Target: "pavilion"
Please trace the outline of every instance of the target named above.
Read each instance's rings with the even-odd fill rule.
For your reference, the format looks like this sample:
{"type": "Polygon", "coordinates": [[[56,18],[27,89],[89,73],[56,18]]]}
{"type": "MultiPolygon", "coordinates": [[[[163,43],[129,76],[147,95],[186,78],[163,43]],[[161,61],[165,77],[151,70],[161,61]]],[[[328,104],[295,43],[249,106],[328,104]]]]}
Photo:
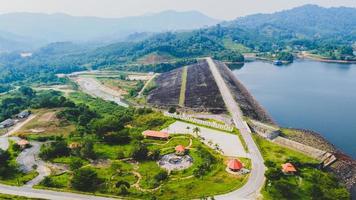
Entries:
{"type": "Polygon", "coordinates": [[[228,162],[228,166],[229,170],[233,171],[234,172],[240,171],[243,167],[243,163],[239,160],[237,159],[233,159],[228,162]]]}
{"type": "Polygon", "coordinates": [[[295,173],[296,171],[297,173],[297,171],[293,164],[289,163],[284,163],[286,164],[282,164],[282,172],[287,175],[291,175],[295,173]]]}
{"type": "Polygon", "coordinates": [[[186,151],[186,149],[183,145],[179,145],[175,147],[176,155],[184,155],[186,151]]]}
{"type": "Polygon", "coordinates": [[[21,149],[25,149],[26,148],[30,145],[29,141],[25,140],[21,140],[17,142],[17,144],[21,149]]]}
{"type": "Polygon", "coordinates": [[[169,134],[167,132],[155,131],[151,130],[147,130],[142,133],[146,139],[147,138],[158,139],[167,140],[169,138],[169,134]]]}

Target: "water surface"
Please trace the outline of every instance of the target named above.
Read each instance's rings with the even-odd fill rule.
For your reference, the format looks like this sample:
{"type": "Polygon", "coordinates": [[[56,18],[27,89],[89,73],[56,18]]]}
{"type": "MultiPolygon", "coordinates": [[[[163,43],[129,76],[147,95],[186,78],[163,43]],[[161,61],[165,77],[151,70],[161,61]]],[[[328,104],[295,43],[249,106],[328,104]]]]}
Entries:
{"type": "Polygon", "coordinates": [[[297,61],[287,66],[276,66],[269,63],[261,62],[255,62],[247,63],[240,69],[236,68],[232,71],[238,77],[266,110],[270,113],[274,120],[281,126],[288,127],[310,129],[318,132],[344,152],[356,159],[356,65],[339,64],[310,61],[297,61]]]}

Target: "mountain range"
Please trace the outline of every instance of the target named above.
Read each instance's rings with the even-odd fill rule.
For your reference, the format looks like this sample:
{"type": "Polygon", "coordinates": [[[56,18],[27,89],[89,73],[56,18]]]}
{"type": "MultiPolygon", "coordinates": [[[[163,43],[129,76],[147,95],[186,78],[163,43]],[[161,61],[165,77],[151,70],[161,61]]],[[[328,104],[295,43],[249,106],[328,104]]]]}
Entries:
{"type": "Polygon", "coordinates": [[[75,42],[91,42],[95,41],[106,42],[119,41],[135,33],[150,32],[154,33],[168,31],[189,30],[217,24],[220,20],[211,18],[199,12],[195,11],[180,12],[174,11],[165,11],[160,13],[147,15],[121,18],[80,17],[63,14],[22,13],[12,13],[0,15],[0,50],[14,50],[24,48],[38,47],[49,43],[56,42],[70,41],[75,42]]]}
{"type": "Polygon", "coordinates": [[[239,18],[229,22],[224,23],[225,26],[232,28],[236,27],[248,30],[254,30],[271,37],[276,36],[280,36],[280,34],[288,34],[300,38],[315,38],[336,37],[340,38],[345,37],[352,37],[355,41],[356,37],[356,8],[342,7],[336,7],[326,8],[315,5],[305,5],[303,6],[270,14],[257,14],[239,18]]]}

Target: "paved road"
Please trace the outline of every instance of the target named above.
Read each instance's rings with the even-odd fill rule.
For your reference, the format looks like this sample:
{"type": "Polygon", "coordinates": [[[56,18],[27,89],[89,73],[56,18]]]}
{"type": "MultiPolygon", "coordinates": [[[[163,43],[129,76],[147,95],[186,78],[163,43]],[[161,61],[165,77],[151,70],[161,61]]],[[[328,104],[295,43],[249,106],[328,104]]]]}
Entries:
{"type": "Polygon", "coordinates": [[[252,163],[252,168],[249,179],[245,185],[241,188],[237,190],[227,194],[221,195],[215,198],[221,200],[246,199],[256,199],[260,194],[260,190],[263,186],[265,178],[264,177],[265,168],[263,158],[260,152],[251,135],[251,132],[245,121],[243,120],[243,116],[238,104],[234,99],[227,85],[223,79],[214,61],[210,58],[205,58],[208,63],[211,71],[221,93],[226,106],[230,113],[236,126],[240,131],[248,147],[249,152],[252,163]]]}
{"type": "Polygon", "coordinates": [[[51,172],[49,168],[47,166],[45,162],[38,158],[38,155],[40,151],[41,145],[42,143],[32,141],[34,142],[31,142],[32,147],[27,149],[26,149],[20,153],[16,160],[19,165],[21,170],[27,173],[33,170],[33,166],[35,165],[37,166],[36,171],[40,174],[32,180],[25,184],[26,187],[31,187],[41,182],[44,178],[44,177],[49,176],[51,172]]]}
{"type": "Polygon", "coordinates": [[[17,187],[4,185],[0,184],[0,193],[7,194],[23,196],[34,198],[48,199],[53,200],[112,200],[111,198],[107,198],[95,196],[79,194],[63,192],[60,192],[45,190],[34,189],[29,187],[17,187]]]}
{"type": "Polygon", "coordinates": [[[225,156],[234,157],[248,157],[238,136],[233,134],[230,134],[225,132],[207,128],[190,124],[185,122],[177,121],[164,130],[171,134],[187,134],[196,135],[192,133],[195,127],[199,127],[200,131],[199,135],[200,135],[206,139],[203,142],[209,146],[209,141],[213,141],[213,145],[212,148],[214,148],[215,143],[216,145],[217,143],[222,150],[225,156]],[[187,127],[191,127],[188,130],[187,127]]]}
{"type": "Polygon", "coordinates": [[[142,95],[144,91],[148,86],[158,75],[159,74],[154,74],[146,83],[139,93],[138,92],[137,98],[140,98],[142,95]]]}
{"type": "Polygon", "coordinates": [[[128,107],[128,105],[122,101],[120,93],[114,90],[103,85],[98,81],[94,78],[86,77],[79,77],[75,79],[82,89],[85,92],[92,96],[101,98],[108,101],[112,101],[116,103],[121,106],[128,107]]]}

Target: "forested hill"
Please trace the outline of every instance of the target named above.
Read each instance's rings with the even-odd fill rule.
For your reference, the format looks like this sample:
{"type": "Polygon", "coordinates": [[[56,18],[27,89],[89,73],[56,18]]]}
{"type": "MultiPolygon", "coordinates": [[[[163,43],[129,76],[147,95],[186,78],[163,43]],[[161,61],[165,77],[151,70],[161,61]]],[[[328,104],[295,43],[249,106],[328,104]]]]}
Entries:
{"type": "Polygon", "coordinates": [[[326,38],[335,37],[339,38],[348,37],[346,38],[356,40],[356,8],[339,7],[337,8],[325,8],[314,5],[307,5],[271,14],[260,14],[252,15],[240,18],[225,24],[231,27],[238,27],[251,30],[257,30],[269,36],[272,36],[277,33],[275,36],[280,36],[280,34],[290,34],[291,37],[306,38],[326,38]]]}
{"type": "MultiPolygon", "coordinates": [[[[145,39],[133,40],[126,42],[121,42],[97,48],[69,43],[55,43],[42,48],[34,53],[32,57],[22,58],[17,53],[0,56],[0,83],[10,83],[14,81],[30,80],[35,81],[55,81],[53,73],[66,73],[87,68],[97,69],[108,68],[123,70],[150,71],[162,72],[191,63],[197,57],[213,56],[215,59],[232,62],[245,61],[241,53],[252,52],[265,56],[276,55],[273,59],[293,61],[293,53],[307,50],[330,59],[349,60],[356,60],[354,53],[356,37],[355,12],[355,8],[322,8],[310,5],[272,14],[263,14],[250,16],[221,24],[193,31],[179,32],[171,32],[156,34],[145,39]],[[160,63],[149,63],[150,58],[163,61],[160,63]],[[50,80],[45,77],[52,77],[50,80]]],[[[132,37],[141,38],[140,34],[132,37]]]]}
{"type": "Polygon", "coordinates": [[[209,17],[199,12],[195,11],[180,12],[174,11],[165,11],[163,12],[147,15],[118,18],[82,17],[69,15],[60,13],[54,14],[32,13],[10,13],[0,15],[0,30],[25,37],[37,39],[43,45],[54,42],[60,42],[69,41],[73,42],[104,41],[108,42],[122,39],[131,34],[137,32],[152,32],[156,33],[164,31],[186,30],[190,30],[216,24],[220,21],[209,17]]]}

